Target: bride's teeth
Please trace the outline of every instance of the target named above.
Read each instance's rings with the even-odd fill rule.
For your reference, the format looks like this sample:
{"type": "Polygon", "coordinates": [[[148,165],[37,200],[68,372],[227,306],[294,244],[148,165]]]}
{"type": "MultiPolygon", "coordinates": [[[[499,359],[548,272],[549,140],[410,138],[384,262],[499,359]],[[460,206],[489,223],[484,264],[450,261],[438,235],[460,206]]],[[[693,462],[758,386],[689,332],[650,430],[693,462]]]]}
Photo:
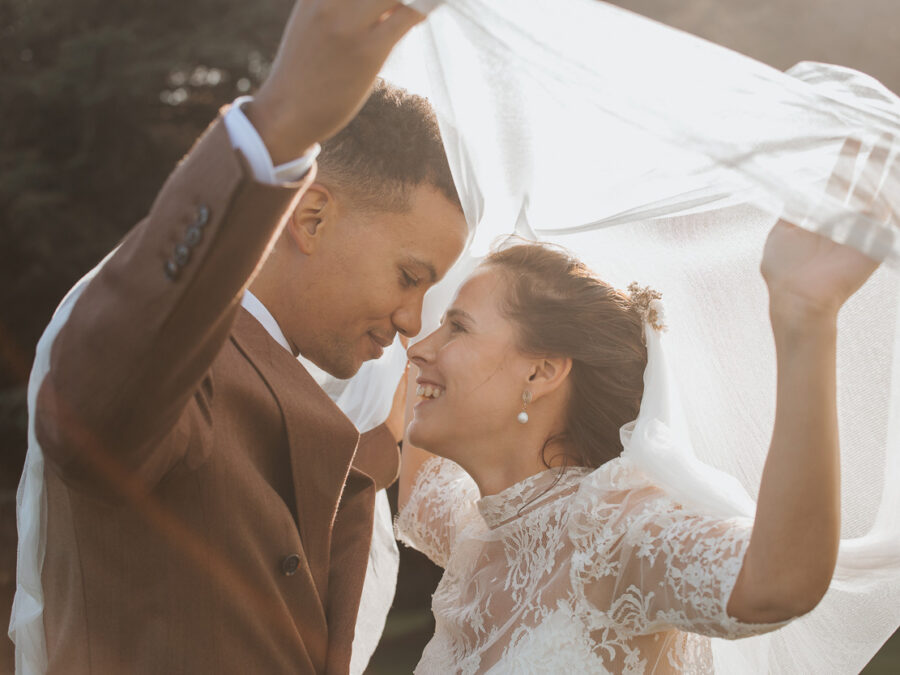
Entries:
{"type": "Polygon", "coordinates": [[[419,397],[435,399],[439,398],[443,393],[444,390],[441,387],[428,385],[417,385],[416,394],[419,397]]]}

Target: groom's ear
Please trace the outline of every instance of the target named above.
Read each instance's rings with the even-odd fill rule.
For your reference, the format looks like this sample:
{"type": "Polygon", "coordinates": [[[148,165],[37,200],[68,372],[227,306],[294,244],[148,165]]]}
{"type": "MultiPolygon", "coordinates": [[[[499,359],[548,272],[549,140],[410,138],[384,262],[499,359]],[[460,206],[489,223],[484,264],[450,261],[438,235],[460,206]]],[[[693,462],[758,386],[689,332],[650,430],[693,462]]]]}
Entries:
{"type": "Polygon", "coordinates": [[[572,359],[568,357],[549,357],[537,360],[533,363],[532,370],[529,380],[529,384],[535,399],[556,391],[563,385],[572,368],[572,359]]]}
{"type": "Polygon", "coordinates": [[[287,232],[300,251],[306,255],[312,255],[321,244],[322,235],[334,217],[335,211],[335,201],[333,196],[327,188],[319,183],[313,183],[301,197],[286,226],[287,232]]]}

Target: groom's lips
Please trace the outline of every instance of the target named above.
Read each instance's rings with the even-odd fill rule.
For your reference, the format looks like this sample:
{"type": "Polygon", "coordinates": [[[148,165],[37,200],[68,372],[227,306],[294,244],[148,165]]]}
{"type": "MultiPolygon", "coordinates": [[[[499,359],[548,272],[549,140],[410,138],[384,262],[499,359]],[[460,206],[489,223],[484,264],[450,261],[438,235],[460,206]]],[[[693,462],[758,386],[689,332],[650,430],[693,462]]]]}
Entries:
{"type": "Polygon", "coordinates": [[[387,339],[371,331],[367,333],[367,334],[373,346],[373,350],[374,356],[371,358],[380,358],[386,348],[390,346],[393,342],[393,337],[387,339]]]}

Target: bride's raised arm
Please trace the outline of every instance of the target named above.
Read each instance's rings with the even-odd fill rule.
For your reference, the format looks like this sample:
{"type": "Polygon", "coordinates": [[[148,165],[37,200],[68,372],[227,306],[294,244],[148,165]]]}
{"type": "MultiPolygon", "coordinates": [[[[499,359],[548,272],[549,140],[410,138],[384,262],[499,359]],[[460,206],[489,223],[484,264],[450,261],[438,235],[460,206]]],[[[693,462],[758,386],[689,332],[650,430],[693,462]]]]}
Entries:
{"type": "MultiPolygon", "coordinates": [[[[860,252],[780,220],[769,235],[760,269],[769,289],[771,323],[775,341],[777,368],[777,391],[775,424],[759,492],[755,523],[742,567],[727,607],[729,615],[743,622],[764,623],[781,621],[810,611],[827,592],[836,562],[840,537],[840,465],[836,397],[836,341],[838,312],[846,300],[869,278],[878,265],[860,252]]],[[[849,194],[862,211],[870,208],[875,201],[875,189],[884,170],[886,155],[871,155],[862,174],[872,188],[848,188],[860,146],[857,141],[846,141],[828,191],[839,199],[849,194]]]]}

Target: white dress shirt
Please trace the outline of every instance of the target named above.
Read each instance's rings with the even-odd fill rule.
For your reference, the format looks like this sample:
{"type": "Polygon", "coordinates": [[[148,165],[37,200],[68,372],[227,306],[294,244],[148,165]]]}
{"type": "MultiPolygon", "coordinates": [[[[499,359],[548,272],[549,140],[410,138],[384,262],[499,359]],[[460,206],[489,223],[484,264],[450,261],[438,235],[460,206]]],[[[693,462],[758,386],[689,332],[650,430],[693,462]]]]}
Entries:
{"type": "Polygon", "coordinates": [[[258,182],[273,185],[280,185],[292,183],[301,180],[313,165],[321,149],[317,142],[308,153],[296,159],[276,167],[273,164],[270,154],[258,132],[243,112],[242,106],[251,101],[253,97],[245,96],[236,99],[225,115],[224,122],[234,148],[239,149],[247,160],[258,182]]]}

